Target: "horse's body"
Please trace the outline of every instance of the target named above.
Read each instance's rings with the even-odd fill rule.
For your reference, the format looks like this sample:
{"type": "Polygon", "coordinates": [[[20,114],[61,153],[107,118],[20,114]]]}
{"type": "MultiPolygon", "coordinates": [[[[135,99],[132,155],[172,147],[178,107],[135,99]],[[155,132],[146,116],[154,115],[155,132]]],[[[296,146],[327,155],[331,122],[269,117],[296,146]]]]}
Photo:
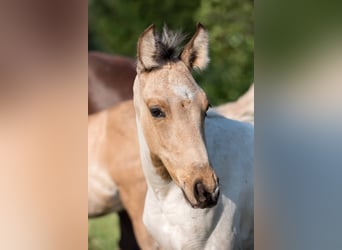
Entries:
{"type": "Polygon", "coordinates": [[[192,77],[190,72],[192,68],[204,69],[208,62],[208,34],[200,24],[195,34],[179,56],[176,52],[177,35],[165,30],[161,36],[155,34],[154,26],[150,26],[141,36],[138,43],[137,75],[134,85],[134,103],[142,165],[147,184],[147,192],[143,219],[148,230],[163,249],[252,249],[253,243],[253,126],[231,120],[211,112],[205,113],[209,105],[205,94],[192,77]]]}
{"type": "MultiPolygon", "coordinates": [[[[88,55],[88,114],[99,112],[112,106],[124,100],[131,99],[133,95],[132,88],[136,73],[135,68],[135,60],[131,58],[98,52],[90,52],[88,55]]],[[[130,219],[125,210],[121,209],[118,213],[120,220],[121,237],[119,244],[122,249],[139,249],[133,231],[130,219]]],[[[111,204],[112,200],[105,195],[101,196],[98,190],[94,192],[89,192],[89,207],[89,217],[101,214],[105,214],[113,210],[113,206],[121,206],[120,203],[111,204]]],[[[108,189],[116,189],[115,185],[112,185],[102,170],[98,172],[99,168],[91,164],[89,170],[92,177],[90,184],[89,189],[98,189],[104,185],[108,189]]]]}
{"type": "Polygon", "coordinates": [[[111,212],[118,212],[125,208],[130,216],[140,249],[155,249],[155,244],[142,222],[142,216],[146,189],[146,185],[140,164],[136,127],[134,118],[135,114],[132,101],[126,101],[107,110],[90,116],[88,122],[88,215],[92,217],[111,212]]]}
{"type": "Polygon", "coordinates": [[[245,94],[238,99],[237,101],[225,104],[223,104],[215,108],[216,111],[221,114],[228,118],[235,120],[251,123],[254,123],[254,83],[253,83],[245,94]]]}

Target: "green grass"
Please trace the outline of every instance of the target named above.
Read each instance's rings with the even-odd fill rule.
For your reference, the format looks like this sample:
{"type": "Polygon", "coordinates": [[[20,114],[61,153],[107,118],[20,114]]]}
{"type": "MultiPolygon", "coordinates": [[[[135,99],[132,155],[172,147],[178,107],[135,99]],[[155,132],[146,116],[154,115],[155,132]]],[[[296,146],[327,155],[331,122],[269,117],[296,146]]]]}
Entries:
{"type": "Polygon", "coordinates": [[[117,214],[113,213],[112,214],[97,218],[93,219],[88,219],[88,250],[115,250],[119,249],[118,246],[118,242],[120,238],[119,219],[117,214]]]}

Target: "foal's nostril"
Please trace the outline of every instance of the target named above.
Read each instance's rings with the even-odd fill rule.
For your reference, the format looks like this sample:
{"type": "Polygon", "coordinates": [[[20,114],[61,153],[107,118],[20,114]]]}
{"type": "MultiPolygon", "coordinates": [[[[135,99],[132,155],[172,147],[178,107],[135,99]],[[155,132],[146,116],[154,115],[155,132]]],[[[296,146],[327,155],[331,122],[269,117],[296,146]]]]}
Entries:
{"type": "Polygon", "coordinates": [[[197,200],[198,201],[203,203],[203,202],[207,201],[212,198],[211,192],[210,194],[206,189],[204,185],[201,181],[200,181],[195,184],[194,189],[195,197],[197,200]]]}
{"type": "Polygon", "coordinates": [[[218,195],[218,191],[217,193],[215,189],[215,192],[213,193],[208,192],[203,183],[204,182],[198,181],[200,182],[196,182],[194,189],[195,193],[195,197],[198,202],[203,203],[209,203],[216,200],[218,195]]]}
{"type": "Polygon", "coordinates": [[[198,203],[196,206],[196,207],[201,208],[208,208],[212,207],[216,205],[218,201],[220,192],[219,186],[216,186],[215,190],[211,191],[213,192],[208,192],[205,185],[204,185],[202,181],[197,181],[194,186],[194,191],[195,199],[196,199],[198,203]]]}

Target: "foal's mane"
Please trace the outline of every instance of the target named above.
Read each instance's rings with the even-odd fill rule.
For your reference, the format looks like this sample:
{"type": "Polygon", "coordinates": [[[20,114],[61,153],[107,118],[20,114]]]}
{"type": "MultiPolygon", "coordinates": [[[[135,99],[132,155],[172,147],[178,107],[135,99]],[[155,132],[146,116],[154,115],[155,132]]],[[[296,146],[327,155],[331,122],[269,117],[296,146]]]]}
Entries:
{"type": "Polygon", "coordinates": [[[154,56],[154,59],[159,63],[163,64],[169,62],[174,62],[179,60],[180,53],[182,49],[181,45],[186,37],[181,31],[176,31],[170,30],[165,24],[161,33],[155,34],[156,48],[154,56]]]}

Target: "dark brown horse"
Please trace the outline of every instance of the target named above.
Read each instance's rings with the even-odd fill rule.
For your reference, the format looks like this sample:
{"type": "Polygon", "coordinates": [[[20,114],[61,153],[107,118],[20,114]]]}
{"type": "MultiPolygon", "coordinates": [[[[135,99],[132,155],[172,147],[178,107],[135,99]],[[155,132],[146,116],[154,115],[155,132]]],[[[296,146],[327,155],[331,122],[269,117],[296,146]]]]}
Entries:
{"type": "Polygon", "coordinates": [[[98,52],[90,52],[88,55],[88,114],[90,114],[103,110],[124,100],[132,99],[133,95],[132,88],[136,73],[136,69],[135,60],[132,58],[98,52]]]}
{"type": "MultiPolygon", "coordinates": [[[[108,108],[124,100],[132,99],[133,95],[132,87],[136,74],[136,69],[135,60],[132,58],[98,52],[89,52],[88,57],[88,115],[95,113],[108,108]]],[[[121,238],[119,244],[121,249],[139,249],[136,239],[135,239],[131,222],[127,212],[123,210],[124,211],[119,212],[120,222],[121,238]]]]}

